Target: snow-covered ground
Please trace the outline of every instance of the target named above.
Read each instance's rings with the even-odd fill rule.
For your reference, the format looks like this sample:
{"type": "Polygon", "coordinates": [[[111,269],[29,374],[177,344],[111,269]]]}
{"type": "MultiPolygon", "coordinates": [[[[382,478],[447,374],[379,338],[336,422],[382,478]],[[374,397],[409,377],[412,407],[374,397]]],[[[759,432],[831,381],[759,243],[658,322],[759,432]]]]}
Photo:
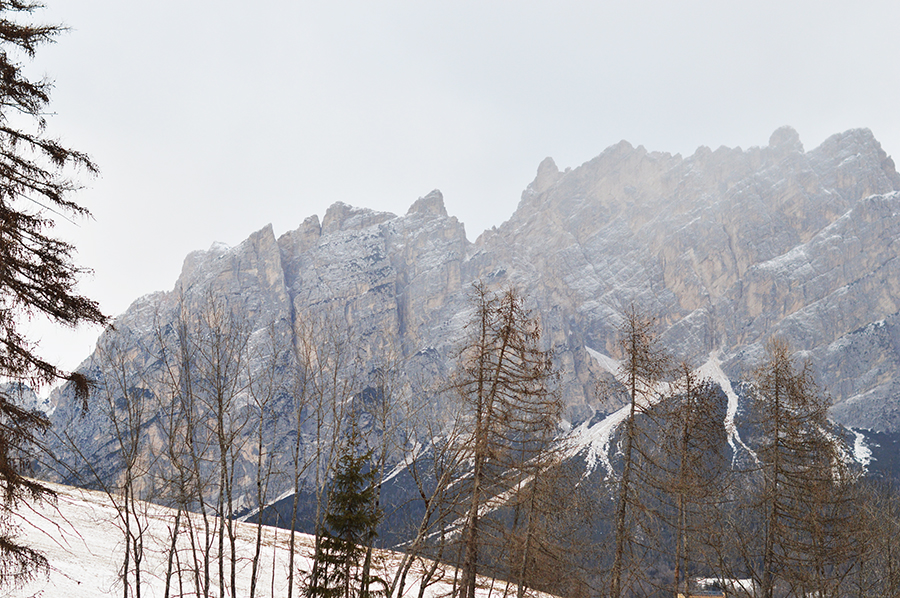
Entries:
{"type": "Polygon", "coordinates": [[[756,462],[758,456],[742,441],[735,424],[735,419],[739,404],[739,399],[733,388],[729,379],[723,372],[719,358],[719,351],[713,351],[705,364],[698,368],[697,373],[701,378],[709,379],[718,384],[726,395],[728,403],[724,425],[733,454],[737,456],[737,447],[739,446],[748,452],[756,462]]]}
{"type": "Polygon", "coordinates": [[[871,448],[867,443],[865,435],[860,432],[861,431],[851,429],[850,431],[854,434],[853,457],[855,461],[861,464],[864,469],[868,469],[874,459],[873,453],[871,448]]]}
{"type": "MultiPolygon", "coordinates": [[[[608,475],[614,475],[610,459],[610,440],[613,433],[628,417],[631,407],[627,405],[608,415],[601,421],[593,424],[586,422],[573,431],[570,447],[570,453],[575,454],[586,449],[585,455],[588,473],[592,472],[599,463],[603,463],[608,475]]],[[[720,386],[729,400],[725,418],[723,423],[732,449],[736,455],[739,446],[745,450],[756,460],[756,455],[741,439],[735,424],[735,418],[738,408],[738,396],[734,391],[730,381],[721,368],[718,351],[709,354],[709,359],[694,372],[702,378],[711,380],[720,386]]],[[[587,351],[603,369],[621,379],[621,363],[611,357],[589,347],[585,347],[587,351]]]]}
{"type": "MultiPolygon", "coordinates": [[[[573,456],[584,451],[586,462],[586,475],[594,471],[599,463],[604,466],[608,476],[615,476],[610,457],[610,444],[612,435],[627,418],[630,411],[630,405],[625,405],[598,422],[586,421],[572,431],[568,447],[568,454],[573,456]]],[[[722,370],[719,351],[712,351],[706,362],[694,371],[701,379],[710,380],[719,386],[726,395],[728,402],[725,417],[723,423],[735,461],[740,450],[746,451],[754,461],[758,461],[758,457],[754,451],[743,442],[735,424],[735,419],[739,406],[739,398],[729,379],[722,370]]],[[[866,443],[865,436],[859,432],[851,430],[856,437],[851,454],[846,455],[846,462],[854,461],[867,468],[873,459],[871,449],[866,443]]],[[[621,363],[611,357],[589,347],[585,347],[587,351],[604,370],[612,374],[624,384],[622,378],[621,363]]],[[[651,393],[649,401],[653,401],[668,389],[661,388],[659,393],[651,393]]]]}
{"type": "MultiPolygon", "coordinates": [[[[50,561],[50,574],[18,589],[0,588],[0,596],[86,598],[124,595],[120,573],[123,563],[123,536],[121,520],[109,497],[103,493],[62,486],[51,485],[59,494],[56,505],[23,506],[18,513],[19,539],[44,553],[50,561]]],[[[141,589],[142,597],[151,598],[163,596],[167,566],[167,553],[176,512],[160,506],[142,504],[147,527],[141,589]]],[[[256,596],[275,597],[287,596],[287,586],[289,533],[280,529],[263,527],[262,552],[256,596]]],[[[246,523],[237,523],[237,583],[239,596],[248,596],[257,527],[246,523]]],[[[295,565],[301,572],[298,577],[304,579],[311,563],[312,537],[297,533],[295,565]]],[[[376,558],[380,576],[390,578],[400,562],[401,555],[388,551],[378,551],[376,558]]],[[[202,561],[202,551],[191,549],[188,533],[181,533],[178,552],[180,565],[186,571],[195,556],[202,561]]],[[[451,594],[453,571],[444,571],[444,580],[427,588],[425,598],[437,598],[451,594]]],[[[177,577],[173,578],[171,596],[196,595],[190,575],[184,575],[182,589],[178,587],[177,577]]],[[[220,592],[215,558],[217,542],[213,542],[211,554],[213,596],[229,596],[229,592],[220,592]]],[[[408,577],[405,596],[418,596],[419,580],[415,567],[408,577]]],[[[483,598],[489,598],[491,579],[481,579],[483,598]]],[[[498,581],[493,589],[493,596],[501,596],[505,586],[498,581]]],[[[202,530],[202,520],[195,515],[191,522],[202,530]]],[[[302,595],[300,588],[295,588],[294,596],[302,595]]],[[[203,534],[198,532],[194,540],[200,540],[203,534]]],[[[226,586],[230,576],[226,568],[226,586]]]]}
{"type": "MultiPolygon", "coordinates": [[[[586,475],[594,471],[599,463],[603,464],[609,477],[615,474],[609,457],[610,441],[613,432],[628,418],[630,411],[630,405],[625,405],[599,422],[592,425],[586,421],[573,431],[570,452],[575,455],[586,447],[586,475]]],[[[621,362],[589,347],[585,347],[588,352],[598,363],[605,370],[618,378],[621,374],[621,362]]],[[[626,385],[627,381],[620,380],[626,385]]]]}

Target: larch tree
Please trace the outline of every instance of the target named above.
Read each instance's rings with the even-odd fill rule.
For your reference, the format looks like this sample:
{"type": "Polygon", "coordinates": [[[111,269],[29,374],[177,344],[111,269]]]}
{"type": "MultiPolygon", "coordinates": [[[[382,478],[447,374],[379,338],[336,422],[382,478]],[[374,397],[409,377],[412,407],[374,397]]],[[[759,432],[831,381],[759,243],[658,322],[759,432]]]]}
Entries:
{"type": "Polygon", "coordinates": [[[636,555],[647,550],[634,551],[637,545],[635,533],[640,526],[637,519],[646,515],[645,509],[640,500],[641,482],[638,477],[646,468],[639,465],[642,457],[648,454],[647,448],[641,443],[637,417],[653,405],[659,394],[659,386],[670,370],[670,357],[659,346],[654,333],[655,321],[642,315],[633,306],[626,316],[620,330],[623,358],[619,371],[619,382],[624,385],[628,401],[628,412],[624,421],[623,436],[620,447],[623,465],[615,499],[615,510],[612,532],[614,540],[613,557],[607,584],[609,596],[615,598],[627,595],[635,573],[641,566],[636,555]]]}
{"type": "Polygon", "coordinates": [[[668,462],[668,494],[674,498],[675,564],[674,588],[676,592],[685,591],[692,567],[703,566],[705,559],[699,553],[707,542],[716,514],[722,507],[728,482],[728,471],[725,449],[727,438],[721,415],[726,408],[721,403],[722,393],[714,382],[701,378],[685,364],[682,364],[678,392],[669,402],[669,434],[663,438],[664,446],[672,458],[668,462]]]}
{"type": "Polygon", "coordinates": [[[882,483],[857,484],[856,508],[858,516],[854,526],[855,538],[860,553],[856,561],[854,570],[847,584],[847,594],[854,596],[900,596],[900,497],[895,486],[882,483]]]}
{"type": "Polygon", "coordinates": [[[813,382],[809,366],[795,368],[788,344],[776,339],[767,344],[765,357],[756,372],[752,402],[753,424],[756,430],[756,451],[759,461],[757,490],[748,507],[757,514],[761,533],[755,534],[761,541],[742,541],[747,568],[759,585],[761,598],[771,598],[776,595],[779,584],[805,595],[833,596],[849,572],[848,563],[852,544],[848,527],[851,505],[847,500],[851,480],[840,452],[848,452],[826,418],[828,402],[813,382]]]}
{"type": "MultiPolygon", "coordinates": [[[[104,324],[107,320],[96,302],[76,293],[77,278],[86,271],[74,263],[75,247],[49,234],[57,218],[90,217],[89,211],[69,198],[79,185],[70,177],[73,168],[95,173],[97,168],[87,155],[63,145],[45,133],[51,81],[28,79],[23,61],[33,58],[39,46],[52,42],[65,29],[60,25],[33,24],[30,17],[42,5],[26,0],[0,1],[0,377],[36,386],[68,378],[83,401],[87,400],[88,382],[83,376],[63,371],[42,357],[20,327],[22,320],[37,316],[71,328],[82,323],[104,324]]],[[[48,488],[25,477],[29,472],[28,449],[49,423],[42,415],[22,409],[10,395],[0,393],[0,581],[0,585],[12,585],[29,580],[45,562],[39,554],[16,541],[10,515],[22,500],[51,496],[48,488]]]]}
{"type": "MultiPolygon", "coordinates": [[[[474,314],[468,325],[469,338],[461,352],[459,373],[454,383],[463,400],[463,404],[470,421],[469,449],[473,465],[470,485],[467,490],[462,542],[463,560],[458,595],[464,598],[474,598],[481,545],[481,520],[485,506],[491,497],[491,482],[503,482],[500,477],[535,458],[535,448],[544,448],[544,439],[556,429],[561,409],[558,396],[552,390],[558,374],[553,367],[551,351],[541,349],[541,323],[525,309],[522,297],[514,288],[495,294],[481,284],[475,284],[472,296],[474,314]]],[[[506,479],[514,488],[518,479],[506,479]]]]}

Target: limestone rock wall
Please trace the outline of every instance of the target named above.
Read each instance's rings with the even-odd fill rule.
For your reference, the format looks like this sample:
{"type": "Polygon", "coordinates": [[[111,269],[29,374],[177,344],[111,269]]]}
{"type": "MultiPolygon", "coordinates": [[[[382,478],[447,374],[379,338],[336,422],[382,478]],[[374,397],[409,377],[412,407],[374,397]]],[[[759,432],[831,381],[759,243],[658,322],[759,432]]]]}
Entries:
{"type": "MultiPolygon", "coordinates": [[[[510,220],[469,243],[462,223],[448,214],[438,190],[417,199],[403,217],[337,203],[320,219],[314,215],[277,239],[269,225],[233,249],[218,245],[189,255],[173,290],[140,298],[114,323],[134,362],[152,370],[154,356],[143,350],[162,329],[170,331],[179,314],[195,314],[209,297],[227,297],[242,308],[257,343],[271,324],[281,338],[296,343],[305,323],[328,315],[349,333],[362,363],[374,368],[387,354],[399,359],[410,378],[436,378],[449,374],[471,310],[466,297],[473,282],[518,286],[543,322],[546,344],[552,348],[562,373],[561,389],[572,419],[615,408],[595,395],[602,369],[586,348],[615,356],[621,315],[632,305],[658,317],[663,342],[677,355],[699,366],[715,350],[729,375],[738,380],[756,362],[768,337],[782,335],[811,363],[834,401],[833,416],[842,423],[900,431],[900,259],[900,175],[871,132],[863,129],[837,134],[807,152],[794,130],[782,127],[762,148],[700,148],[690,157],[649,151],[622,141],[581,166],[561,172],[550,157],[542,162],[510,220]]],[[[55,426],[71,432],[86,454],[109,454],[109,428],[98,413],[82,416],[67,389],[53,396],[55,426]]],[[[97,376],[96,354],[82,367],[97,376]]],[[[285,440],[273,431],[274,447],[285,440]]]]}

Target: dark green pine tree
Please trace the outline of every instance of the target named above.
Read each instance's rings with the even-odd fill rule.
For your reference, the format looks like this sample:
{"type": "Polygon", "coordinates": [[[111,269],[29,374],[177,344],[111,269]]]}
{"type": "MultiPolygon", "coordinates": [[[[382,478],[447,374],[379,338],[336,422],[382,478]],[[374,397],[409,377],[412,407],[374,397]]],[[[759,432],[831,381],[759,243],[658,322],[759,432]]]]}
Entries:
{"type": "Polygon", "coordinates": [[[377,471],[371,467],[372,450],[361,452],[358,431],[353,427],[332,479],[328,497],[328,509],[318,541],[318,546],[308,589],[308,597],[313,598],[368,598],[376,593],[370,589],[374,580],[361,578],[356,574],[367,547],[373,542],[381,515],[375,504],[376,491],[375,478],[377,471]]]}

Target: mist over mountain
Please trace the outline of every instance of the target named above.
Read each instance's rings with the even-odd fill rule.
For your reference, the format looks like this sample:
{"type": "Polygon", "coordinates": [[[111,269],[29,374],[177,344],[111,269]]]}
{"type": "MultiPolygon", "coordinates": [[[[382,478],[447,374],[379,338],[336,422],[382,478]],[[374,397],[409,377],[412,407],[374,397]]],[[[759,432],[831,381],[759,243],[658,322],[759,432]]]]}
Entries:
{"type": "MultiPolygon", "coordinates": [[[[713,363],[728,379],[741,380],[757,362],[767,339],[777,334],[811,362],[821,386],[832,395],[832,418],[842,424],[888,432],[900,432],[900,405],[895,397],[900,379],[900,243],[900,175],[871,132],[860,128],[835,135],[806,152],[795,130],[785,126],[772,134],[768,147],[699,149],[689,157],[649,151],[622,141],[581,166],[561,172],[550,157],[542,162],[509,220],[469,243],[462,223],[448,213],[437,189],[415,201],[403,216],[338,203],[277,238],[270,224],[234,247],[219,245],[188,255],[174,289],[138,298],[98,343],[101,348],[115,341],[132,367],[144,371],[143,391],[159,395],[148,381],[164,367],[153,347],[175,330],[179,317],[196,317],[209,297],[226,297],[244,313],[250,346],[263,346],[273,336],[294,347],[308,321],[328,317],[346,332],[361,372],[379,371],[388,355],[399,366],[407,393],[450,374],[472,310],[467,297],[478,280],[493,288],[515,285],[542,322],[545,340],[561,372],[560,388],[571,424],[597,420],[621,407],[616,398],[599,396],[595,388],[618,353],[618,328],[631,305],[657,318],[662,344],[695,367],[713,363]]],[[[76,452],[114,476],[112,427],[99,408],[83,413],[72,392],[64,388],[51,396],[54,428],[66,432],[79,451],[58,444],[54,449],[62,460],[77,461],[76,452]]],[[[289,453],[290,432],[273,423],[265,438],[278,456],[289,453]]],[[[80,368],[104,385],[98,353],[88,357],[80,368]]],[[[288,397],[282,396],[271,405],[274,414],[288,413],[288,397]]],[[[264,367],[251,360],[248,369],[264,367]]]]}

